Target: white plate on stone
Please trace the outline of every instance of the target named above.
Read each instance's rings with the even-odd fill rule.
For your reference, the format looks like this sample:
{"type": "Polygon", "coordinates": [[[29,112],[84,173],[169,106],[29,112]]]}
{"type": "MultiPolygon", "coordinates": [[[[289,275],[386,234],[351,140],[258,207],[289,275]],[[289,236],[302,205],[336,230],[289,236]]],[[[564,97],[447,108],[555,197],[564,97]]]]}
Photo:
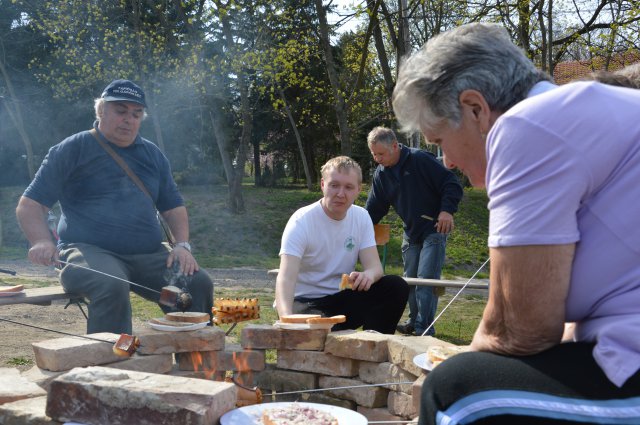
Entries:
{"type": "Polygon", "coordinates": [[[273,326],[277,328],[291,330],[298,330],[321,329],[331,329],[335,323],[317,323],[313,324],[303,323],[284,323],[280,321],[276,321],[273,326]]]}
{"type": "Polygon", "coordinates": [[[18,291],[0,292],[0,297],[11,297],[21,295],[25,293],[25,289],[18,291]]]}
{"type": "Polygon", "coordinates": [[[148,325],[152,328],[156,330],[165,331],[175,332],[182,331],[190,331],[199,329],[203,328],[207,326],[207,322],[195,323],[190,325],[184,326],[173,326],[158,324],[159,323],[148,322],[148,325]]]}
{"type": "MultiPolygon", "coordinates": [[[[275,402],[273,403],[265,403],[246,406],[228,412],[221,417],[221,425],[262,425],[261,417],[263,410],[274,408],[283,408],[291,405],[293,402],[275,402]]],[[[355,411],[336,406],[315,403],[295,402],[299,406],[314,408],[332,414],[337,420],[339,425],[367,425],[368,421],[363,415],[355,411]]]]}
{"type": "Polygon", "coordinates": [[[427,353],[423,353],[416,355],[413,359],[413,363],[417,366],[421,368],[426,371],[431,371],[434,367],[432,363],[428,358],[427,353]]]}

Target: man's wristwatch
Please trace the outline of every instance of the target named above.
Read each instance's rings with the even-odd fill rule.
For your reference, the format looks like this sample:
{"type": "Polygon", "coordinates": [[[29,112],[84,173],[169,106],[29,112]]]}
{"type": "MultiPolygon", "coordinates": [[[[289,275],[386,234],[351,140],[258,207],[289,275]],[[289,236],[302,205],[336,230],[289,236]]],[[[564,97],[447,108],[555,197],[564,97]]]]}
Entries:
{"type": "Polygon", "coordinates": [[[190,252],[191,252],[191,244],[190,246],[189,242],[178,242],[174,245],[180,247],[181,247],[185,249],[190,252]]]}

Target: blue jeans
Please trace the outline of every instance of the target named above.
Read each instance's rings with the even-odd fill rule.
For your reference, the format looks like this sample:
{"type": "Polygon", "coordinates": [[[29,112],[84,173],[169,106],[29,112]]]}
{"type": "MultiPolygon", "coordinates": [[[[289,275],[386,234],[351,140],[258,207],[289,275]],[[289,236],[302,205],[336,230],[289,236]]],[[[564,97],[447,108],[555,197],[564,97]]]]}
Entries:
{"type": "MultiPolygon", "coordinates": [[[[404,276],[431,279],[440,279],[442,267],[444,265],[447,235],[436,232],[428,235],[422,243],[412,244],[404,237],[402,245],[402,254],[404,266],[404,276]]],[[[438,301],[438,297],[432,287],[418,286],[411,285],[408,301],[409,305],[409,321],[415,329],[416,334],[421,335],[434,320],[438,301]]],[[[426,335],[435,335],[435,328],[431,327],[426,335]]]]}

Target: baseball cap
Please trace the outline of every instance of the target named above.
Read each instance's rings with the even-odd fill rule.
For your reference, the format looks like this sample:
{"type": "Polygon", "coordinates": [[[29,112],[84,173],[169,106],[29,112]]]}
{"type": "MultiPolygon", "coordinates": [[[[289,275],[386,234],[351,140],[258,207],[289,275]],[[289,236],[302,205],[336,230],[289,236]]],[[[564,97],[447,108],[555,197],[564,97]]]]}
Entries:
{"type": "Polygon", "coordinates": [[[126,101],[138,103],[146,107],[145,95],[143,90],[137,85],[129,80],[119,79],[112,82],[105,88],[101,96],[106,101],[126,101]]]}

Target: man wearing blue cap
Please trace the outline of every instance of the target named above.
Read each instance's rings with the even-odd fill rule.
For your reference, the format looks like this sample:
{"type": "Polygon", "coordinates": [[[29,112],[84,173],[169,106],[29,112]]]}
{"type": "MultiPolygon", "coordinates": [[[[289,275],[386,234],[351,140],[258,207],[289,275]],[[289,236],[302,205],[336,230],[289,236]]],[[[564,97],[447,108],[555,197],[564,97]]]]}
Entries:
{"type": "Polygon", "coordinates": [[[191,252],[187,211],[172,175],[168,160],[155,145],[138,134],[147,107],[143,90],[130,80],[114,80],[94,102],[96,118],[93,129],[72,135],[50,149],[35,177],[20,199],[16,212],[21,227],[31,246],[28,257],[35,264],[52,265],[61,261],[60,280],[66,291],[82,295],[90,300],[87,333],[107,332],[132,334],[131,308],[128,290],[154,301],[158,301],[162,287],[179,282],[191,293],[193,300],[190,311],[212,313],[213,285],[209,276],[200,270],[191,252]],[[56,202],[60,202],[61,212],[57,244],[53,241],[45,219],[47,212],[56,202]],[[163,243],[163,231],[157,216],[158,210],[176,241],[172,249],[163,243]]]}

